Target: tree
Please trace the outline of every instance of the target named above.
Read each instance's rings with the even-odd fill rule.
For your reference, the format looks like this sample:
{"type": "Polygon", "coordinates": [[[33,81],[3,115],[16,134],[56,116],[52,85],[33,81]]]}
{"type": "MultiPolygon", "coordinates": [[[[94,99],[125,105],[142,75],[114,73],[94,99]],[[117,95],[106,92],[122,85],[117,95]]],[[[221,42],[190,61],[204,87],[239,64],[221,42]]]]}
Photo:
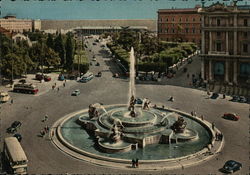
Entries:
{"type": "Polygon", "coordinates": [[[49,33],[48,36],[46,43],[48,47],[53,49],[54,47],[54,42],[52,34],[49,33]]]}
{"type": "Polygon", "coordinates": [[[69,71],[72,67],[72,66],[74,58],[74,50],[73,45],[72,36],[69,32],[67,35],[65,50],[66,52],[66,67],[69,71]]]}
{"type": "Polygon", "coordinates": [[[65,60],[64,56],[65,54],[64,45],[61,33],[55,38],[54,46],[54,50],[59,54],[60,59],[61,59],[60,63],[63,67],[65,64],[65,60]]]}
{"type": "Polygon", "coordinates": [[[13,71],[13,76],[20,76],[24,73],[25,73],[27,66],[24,61],[23,58],[13,53],[8,53],[10,54],[5,55],[2,60],[0,67],[2,68],[2,72],[5,76],[10,77],[12,76],[12,69],[13,71]]]}
{"type": "Polygon", "coordinates": [[[58,53],[57,53],[52,49],[46,46],[45,49],[44,61],[44,65],[48,67],[48,70],[51,66],[56,67],[60,65],[60,59],[58,53]]]}

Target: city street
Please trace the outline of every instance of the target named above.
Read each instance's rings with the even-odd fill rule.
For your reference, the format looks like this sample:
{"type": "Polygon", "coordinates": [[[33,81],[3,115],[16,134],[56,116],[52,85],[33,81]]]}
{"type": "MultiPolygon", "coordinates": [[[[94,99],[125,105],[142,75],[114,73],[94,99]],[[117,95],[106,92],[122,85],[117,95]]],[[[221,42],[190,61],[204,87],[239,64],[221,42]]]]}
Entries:
{"type": "MultiPolygon", "coordinates": [[[[89,70],[95,75],[100,71],[102,72],[102,77],[94,77],[94,79],[86,83],[79,83],[72,80],[68,80],[65,87],[60,87],[60,91],[52,90],[50,86],[47,91],[41,95],[31,95],[9,92],[10,96],[14,99],[14,103],[1,104],[1,140],[6,137],[11,135],[6,133],[6,129],[10,126],[13,121],[17,120],[22,122],[22,126],[18,131],[23,137],[21,143],[29,160],[28,167],[29,174],[60,174],[64,173],[95,174],[171,174],[221,174],[219,170],[227,160],[235,160],[241,162],[243,166],[241,170],[236,173],[245,174],[249,173],[249,164],[250,166],[249,153],[249,104],[233,102],[229,101],[229,97],[222,99],[222,95],[215,100],[208,98],[207,93],[198,89],[188,88],[188,79],[185,84],[186,76],[181,76],[182,72],[178,73],[176,77],[170,80],[166,80],[166,85],[152,84],[136,84],[136,97],[149,98],[153,104],[168,106],[186,112],[196,111],[198,116],[204,115],[204,119],[210,122],[215,122],[215,126],[224,134],[225,140],[225,145],[220,155],[213,159],[198,165],[178,170],[166,171],[155,171],[145,172],[139,168],[135,169],[127,168],[119,169],[101,166],[87,162],[78,160],[65,154],[55,147],[47,137],[43,138],[39,137],[40,132],[46,125],[50,126],[60,118],[75,111],[88,108],[89,104],[98,102],[105,105],[116,104],[124,104],[128,102],[128,92],[129,80],[124,78],[113,78],[112,75],[121,71],[110,57],[106,49],[101,49],[101,43],[93,44],[94,39],[88,39],[88,46],[87,50],[91,49],[88,53],[90,61],[95,54],[96,61],[91,61],[93,63],[89,70]],[[222,115],[226,112],[238,113],[240,117],[240,121],[232,121],[223,119],[222,115]],[[71,96],[71,92],[78,88],[81,93],[79,96],[71,96]],[[175,98],[175,102],[169,102],[168,99],[171,95],[175,98]],[[48,121],[42,123],[42,120],[47,113],[48,121]],[[99,62],[101,66],[96,66],[94,62],[99,62]],[[181,86],[175,86],[176,83],[181,86]]],[[[187,66],[190,67],[190,74],[196,72],[191,72],[193,63],[187,66]]]]}

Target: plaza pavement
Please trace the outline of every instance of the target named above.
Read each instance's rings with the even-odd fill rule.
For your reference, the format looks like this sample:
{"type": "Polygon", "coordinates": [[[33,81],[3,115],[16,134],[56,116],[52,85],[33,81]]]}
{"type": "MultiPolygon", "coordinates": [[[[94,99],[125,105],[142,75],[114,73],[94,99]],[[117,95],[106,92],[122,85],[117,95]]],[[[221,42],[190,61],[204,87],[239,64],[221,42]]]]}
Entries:
{"type": "Polygon", "coordinates": [[[171,85],[143,84],[136,84],[136,97],[147,97],[154,103],[163,105],[189,113],[194,110],[196,111],[198,116],[203,115],[206,121],[215,122],[215,126],[224,134],[225,141],[225,145],[222,151],[217,157],[198,165],[175,170],[156,170],[148,171],[138,168],[123,168],[107,167],[76,159],[64,153],[56,148],[47,137],[43,138],[39,137],[40,130],[46,125],[50,126],[60,118],[72,112],[87,108],[89,104],[99,102],[105,104],[115,104],[126,103],[128,99],[127,95],[128,89],[128,80],[112,78],[111,71],[119,71],[114,64],[109,58],[103,58],[98,53],[100,49],[99,45],[91,47],[97,56],[97,60],[102,66],[91,66],[91,70],[95,75],[99,70],[104,70],[101,78],[96,77],[88,83],[80,83],[74,82],[69,86],[62,88],[57,92],[50,89],[42,95],[37,96],[10,92],[11,97],[14,98],[14,104],[7,103],[1,105],[1,127],[0,129],[2,138],[9,136],[5,131],[13,121],[18,120],[24,123],[18,131],[23,136],[22,145],[26,153],[29,160],[29,166],[28,170],[30,174],[60,174],[64,173],[85,174],[223,174],[218,170],[224,165],[225,161],[233,159],[242,163],[243,167],[237,174],[248,174],[250,162],[249,159],[249,104],[233,102],[229,101],[220,97],[215,100],[208,98],[205,92],[197,89],[171,85]],[[221,118],[224,112],[233,112],[238,113],[241,117],[238,122],[226,120],[221,118]],[[78,97],[69,96],[74,89],[80,89],[81,93],[78,97]],[[41,121],[47,113],[49,117],[45,124],[41,121]],[[166,101],[170,96],[174,96],[175,102],[166,101]]]}

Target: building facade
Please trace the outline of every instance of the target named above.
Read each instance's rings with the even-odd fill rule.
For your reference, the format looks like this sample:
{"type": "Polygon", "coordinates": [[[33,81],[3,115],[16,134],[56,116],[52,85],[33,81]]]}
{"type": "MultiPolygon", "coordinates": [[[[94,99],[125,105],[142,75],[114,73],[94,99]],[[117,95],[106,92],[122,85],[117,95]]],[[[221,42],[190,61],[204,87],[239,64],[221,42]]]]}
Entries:
{"type": "Polygon", "coordinates": [[[199,9],[199,13],[202,19],[202,34],[201,57],[202,62],[201,67],[201,75],[202,79],[206,82],[213,83],[220,83],[248,88],[250,84],[250,6],[238,6],[235,0],[231,6],[227,6],[223,4],[219,3],[214,4],[208,7],[203,7],[199,9]]]}
{"type": "Polygon", "coordinates": [[[41,22],[40,20],[22,19],[18,19],[14,16],[7,16],[5,17],[0,19],[0,27],[1,27],[6,29],[12,33],[23,33],[25,31],[31,31],[29,32],[36,30],[40,30],[41,28],[41,22]]]}
{"type": "Polygon", "coordinates": [[[159,40],[172,41],[188,42],[192,42],[196,43],[199,47],[201,44],[201,16],[198,12],[198,8],[199,6],[194,7],[196,8],[184,9],[159,9],[158,12],[158,28],[157,32],[159,40]]]}

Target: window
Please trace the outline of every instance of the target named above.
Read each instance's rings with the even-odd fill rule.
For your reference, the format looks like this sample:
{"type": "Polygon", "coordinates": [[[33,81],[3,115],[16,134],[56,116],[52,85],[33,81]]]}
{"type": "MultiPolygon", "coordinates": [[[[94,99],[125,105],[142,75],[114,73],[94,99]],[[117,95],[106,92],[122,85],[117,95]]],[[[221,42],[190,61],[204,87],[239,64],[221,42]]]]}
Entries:
{"type": "Polygon", "coordinates": [[[217,19],[217,26],[220,26],[221,22],[220,19],[217,19]]]}
{"type": "Polygon", "coordinates": [[[173,16],[172,21],[175,21],[173,16]]]}
{"type": "Polygon", "coordinates": [[[187,28],[185,30],[187,34],[189,31],[189,29],[187,28]]]}
{"type": "Polygon", "coordinates": [[[181,23],[182,19],[182,18],[180,18],[179,20],[181,23]]]}
{"type": "Polygon", "coordinates": [[[168,33],[168,28],[166,28],[165,31],[165,33],[168,33]]]}
{"type": "Polygon", "coordinates": [[[247,53],[248,51],[248,44],[244,43],[243,46],[243,52],[247,53]]]}
{"type": "Polygon", "coordinates": [[[175,29],[172,29],[172,33],[175,33],[175,29]]]}
{"type": "Polygon", "coordinates": [[[216,43],[217,51],[219,51],[220,53],[221,49],[221,43],[216,43]]]}
{"type": "Polygon", "coordinates": [[[220,37],[221,36],[221,32],[217,32],[217,37],[220,37]]]}
{"type": "Polygon", "coordinates": [[[248,26],[248,20],[246,19],[244,19],[244,26],[248,26]]]}
{"type": "Polygon", "coordinates": [[[195,18],[193,18],[193,21],[195,21],[195,18]]]}
{"type": "Polygon", "coordinates": [[[186,18],[186,21],[188,21],[188,18],[186,18]]]}
{"type": "Polygon", "coordinates": [[[168,22],[168,18],[166,18],[167,23],[168,22]]]}
{"type": "Polygon", "coordinates": [[[195,28],[192,29],[193,33],[195,33],[195,28]]]}
{"type": "Polygon", "coordinates": [[[248,32],[244,32],[243,35],[246,39],[248,35],[248,32]]]}

